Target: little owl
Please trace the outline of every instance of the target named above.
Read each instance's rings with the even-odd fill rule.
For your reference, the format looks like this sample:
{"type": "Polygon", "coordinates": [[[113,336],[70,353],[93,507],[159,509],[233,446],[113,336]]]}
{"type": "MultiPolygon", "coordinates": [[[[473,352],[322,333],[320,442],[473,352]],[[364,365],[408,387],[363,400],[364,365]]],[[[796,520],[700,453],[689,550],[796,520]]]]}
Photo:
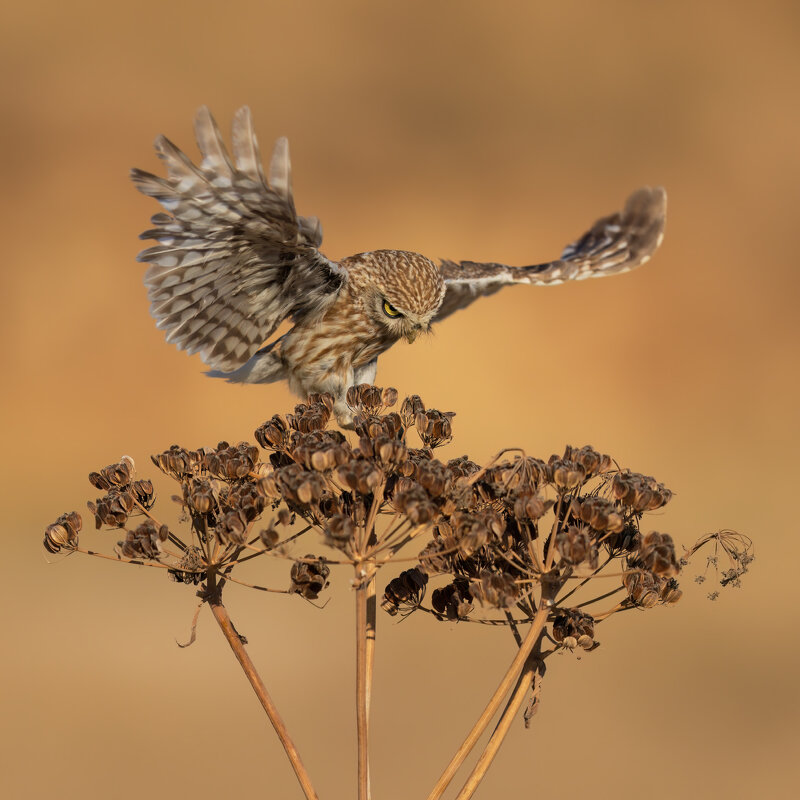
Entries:
{"type": "Polygon", "coordinates": [[[213,370],[208,374],[234,382],[267,383],[287,379],[292,390],[303,397],[313,392],[330,392],[339,424],[349,425],[352,419],[345,397],[349,386],[374,382],[378,356],[403,337],[411,342],[434,323],[505,286],[517,283],[547,285],[625,272],[647,261],[663,239],[666,198],[663,188],[641,188],[629,197],[622,211],[600,219],[575,242],[566,247],[557,261],[515,268],[503,264],[444,261],[438,265],[420,253],[378,249],[332,262],[321,253],[322,230],[317,218],[298,216],[293,202],[287,139],[276,141],[267,178],[264,174],[248,107],[241,108],[233,119],[231,160],[212,115],[205,106],[196,114],[195,131],[202,159],[198,167],[163,135],[154,142],[158,155],[166,162],[166,179],[134,168],[132,178],[140,192],[156,198],[167,213],[157,213],[141,238],[157,240],[158,244],[143,251],[138,259],[151,264],[144,278],[153,315],[168,340],[190,353],[197,353],[213,370]],[[285,335],[263,346],[284,319],[294,325],[285,335]]]}

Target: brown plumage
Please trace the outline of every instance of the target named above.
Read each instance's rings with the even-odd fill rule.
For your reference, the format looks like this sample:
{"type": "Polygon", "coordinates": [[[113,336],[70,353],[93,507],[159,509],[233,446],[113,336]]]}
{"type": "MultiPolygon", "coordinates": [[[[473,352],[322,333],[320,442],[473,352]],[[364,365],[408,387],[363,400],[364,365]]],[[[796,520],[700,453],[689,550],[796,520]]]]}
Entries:
{"type": "Polygon", "coordinates": [[[666,197],[663,189],[642,188],[630,196],[623,211],[600,220],[555,261],[526,267],[489,263],[443,261],[439,266],[420,254],[389,249],[360,254],[333,263],[320,252],[321,228],[317,218],[298,216],[294,206],[287,141],[279,138],[274,150],[268,177],[264,174],[248,108],[242,108],[234,116],[231,160],[211,113],[204,107],[197,112],[194,129],[203,160],[196,166],[164,136],[156,139],[156,150],[167,166],[166,179],[134,169],[131,176],[139,191],[156,198],[168,213],[157,213],[142,237],[156,239],[159,244],[143,251],[138,258],[151,264],[145,276],[153,316],[172,342],[191,353],[198,352],[212,370],[209,374],[236,382],[272,382],[286,379],[299,396],[327,390],[336,398],[335,411],[341,425],[352,419],[344,397],[349,386],[374,380],[378,356],[402,337],[412,342],[419,333],[428,331],[432,323],[511,283],[547,285],[627,271],[647,261],[663,239],[666,197]],[[287,334],[262,347],[286,318],[295,323],[287,334]]]}

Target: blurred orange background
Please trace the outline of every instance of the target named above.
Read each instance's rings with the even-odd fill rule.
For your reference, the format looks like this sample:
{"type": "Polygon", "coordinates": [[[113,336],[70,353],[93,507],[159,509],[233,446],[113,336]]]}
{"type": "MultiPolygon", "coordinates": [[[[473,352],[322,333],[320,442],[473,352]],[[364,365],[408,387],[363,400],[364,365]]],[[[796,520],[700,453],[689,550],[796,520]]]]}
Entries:
{"type": "MultiPolygon", "coordinates": [[[[516,727],[476,797],[795,797],[799,744],[796,533],[787,512],[797,486],[798,266],[800,8],[796,2],[403,2],[41,2],[30,0],[0,11],[4,253],[0,315],[7,565],[0,731],[3,795],[10,798],[300,796],[282,751],[209,614],[201,615],[197,644],[181,651],[197,599],[158,572],[76,556],[45,558],[40,542],[45,525],[96,496],[84,476],[127,452],[153,478],[148,456],[175,442],[191,447],[250,438],[258,423],[295,403],[285,386],[231,386],[204,378],[202,363],[166,344],[149,317],[136,238],[157,206],[135,192],[126,175],[132,165],[160,172],[150,142],[162,132],[194,156],[191,122],[196,107],[208,103],[226,133],[235,108],[250,104],[264,152],[279,134],[291,139],[297,208],[322,218],[328,257],[385,247],[415,250],[433,257],[527,263],[546,260],[640,184],[662,184],[670,195],[665,246],[645,268],[625,276],[548,289],[510,288],[449,319],[426,341],[394,348],[379,361],[378,384],[420,394],[429,406],[457,412],[454,443],[443,454],[485,460],[501,447],[516,445],[539,457],[586,442],[669,485],[677,495],[654,524],[687,546],[704,533],[728,526],[753,536],[757,559],[743,587],[711,604],[687,574],[677,607],[620,616],[598,629],[602,648],[580,660],[565,655],[549,664],[541,709],[530,731],[516,727]]],[[[401,625],[380,616],[373,718],[373,788],[381,800],[424,797],[514,653],[512,640],[500,631],[413,617],[401,625]]],[[[329,605],[321,612],[299,599],[230,588],[227,602],[324,798],[354,797],[353,643],[349,574],[336,574],[329,605]]]]}

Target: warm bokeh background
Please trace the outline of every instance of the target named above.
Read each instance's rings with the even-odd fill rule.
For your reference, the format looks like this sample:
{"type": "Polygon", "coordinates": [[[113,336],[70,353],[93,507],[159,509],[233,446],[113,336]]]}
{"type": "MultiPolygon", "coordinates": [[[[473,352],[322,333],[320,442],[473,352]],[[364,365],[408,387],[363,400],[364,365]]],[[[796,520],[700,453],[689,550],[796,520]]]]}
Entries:
{"type": "MultiPolygon", "coordinates": [[[[646,268],[627,276],[546,290],[510,289],[447,321],[428,342],[397,347],[381,359],[378,383],[421,394],[430,406],[458,411],[451,454],[486,460],[498,447],[518,444],[537,456],[587,442],[666,482],[677,494],[657,524],[687,544],[706,531],[732,526],[753,536],[758,557],[746,586],[711,604],[686,576],[687,596],[676,608],[618,618],[600,629],[603,646],[585,659],[557,658],[548,672],[542,709],[531,732],[518,726],[478,795],[548,797],[795,797],[798,745],[797,535],[790,512],[797,489],[798,263],[800,13],[796,2],[454,2],[122,2],[29,0],[4,6],[0,28],[3,258],[0,309],[6,574],[0,722],[0,781],[8,798],[298,797],[290,770],[227,646],[204,614],[195,647],[180,651],[195,605],[191,592],[150,571],[79,557],[45,559],[40,544],[44,525],[95,496],[84,475],[128,452],[150,474],[147,456],[176,441],[191,446],[249,438],[259,421],[293,404],[285,387],[233,387],[204,378],[202,364],[166,345],[148,315],[136,237],[157,207],[128,184],[130,166],[159,169],[149,144],[160,131],[194,154],[190,122],[196,106],[209,104],[225,130],[236,107],[250,104],[264,149],[281,133],[291,137],[298,208],[324,220],[328,256],[390,246],[445,257],[524,263],[549,258],[596,217],[618,207],[630,189],[649,182],[668,187],[671,209],[664,248],[646,268]]],[[[374,788],[381,800],[423,797],[511,656],[512,642],[498,631],[413,618],[399,626],[381,616],[374,711],[374,788]]],[[[324,613],[297,599],[230,589],[227,599],[326,799],[351,798],[354,767],[349,576],[340,575],[324,613]]]]}

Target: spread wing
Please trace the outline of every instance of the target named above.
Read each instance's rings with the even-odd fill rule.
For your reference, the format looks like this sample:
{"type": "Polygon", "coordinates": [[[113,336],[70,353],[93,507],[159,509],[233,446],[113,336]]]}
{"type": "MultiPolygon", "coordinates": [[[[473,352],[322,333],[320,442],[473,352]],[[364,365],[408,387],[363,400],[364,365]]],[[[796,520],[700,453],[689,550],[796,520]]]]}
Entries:
{"type": "Polygon", "coordinates": [[[625,272],[647,262],[661,243],[665,224],[666,204],[666,193],[663,188],[644,187],[633,193],[627,200],[623,210],[598,220],[586,233],[565,248],[559,260],[530,266],[514,267],[496,263],[487,263],[442,261],[440,268],[446,287],[445,299],[434,321],[439,321],[470,304],[480,297],[490,295],[511,284],[555,285],[568,280],[580,280],[625,272]]]}
{"type": "Polygon", "coordinates": [[[216,124],[207,108],[202,107],[195,117],[195,134],[203,158],[198,167],[163,135],[154,142],[158,155],[166,162],[166,179],[134,168],[131,177],[139,191],[157,199],[166,211],[152,217],[153,228],[142,233],[140,238],[157,240],[159,244],[142,251],[137,259],[150,264],[144,279],[157,327],[166,330],[168,340],[190,353],[199,352],[205,364],[228,373],[246,363],[285,318],[297,320],[323,310],[334,299],[347,275],[346,270],[325,258],[318,249],[322,239],[320,221],[297,215],[293,202],[287,139],[276,141],[268,181],[264,174],[248,107],[241,108],[234,116],[231,160],[216,124]]]}

